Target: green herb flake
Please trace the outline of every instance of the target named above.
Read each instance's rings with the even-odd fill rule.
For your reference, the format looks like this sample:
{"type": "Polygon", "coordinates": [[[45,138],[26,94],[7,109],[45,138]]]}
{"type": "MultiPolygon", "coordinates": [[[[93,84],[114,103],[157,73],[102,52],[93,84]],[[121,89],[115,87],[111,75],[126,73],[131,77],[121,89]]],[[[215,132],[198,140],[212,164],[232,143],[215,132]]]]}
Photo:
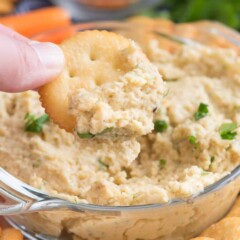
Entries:
{"type": "Polygon", "coordinates": [[[167,162],[165,159],[160,159],[159,162],[159,168],[162,169],[164,168],[167,162]]]}
{"type": "Polygon", "coordinates": [[[233,140],[237,134],[237,132],[233,130],[236,130],[237,126],[237,124],[232,122],[233,123],[225,123],[220,126],[219,132],[222,139],[227,140],[233,140]]]}
{"type": "Polygon", "coordinates": [[[77,136],[78,134],[79,138],[84,139],[90,139],[94,137],[96,135],[89,133],[81,133],[77,132],[77,136]]]}
{"type": "Polygon", "coordinates": [[[199,108],[198,106],[198,111],[194,113],[194,117],[196,121],[197,121],[205,117],[208,113],[208,105],[203,103],[200,103],[199,108]]]}
{"type": "Polygon", "coordinates": [[[137,200],[135,199],[137,198],[142,194],[138,192],[132,195],[132,197],[133,200],[137,200]]]}
{"type": "Polygon", "coordinates": [[[98,161],[100,165],[101,166],[105,168],[109,168],[109,165],[104,162],[100,159],[98,159],[98,161]]]}
{"type": "Polygon", "coordinates": [[[154,130],[159,133],[165,132],[167,130],[168,126],[167,122],[163,120],[156,120],[154,123],[154,130]]]}
{"type": "Polygon", "coordinates": [[[214,155],[213,157],[212,155],[210,159],[209,169],[211,169],[213,162],[214,164],[215,159],[214,155]]]}
{"type": "Polygon", "coordinates": [[[209,171],[205,171],[203,170],[201,174],[201,176],[205,176],[209,174],[210,172],[209,171]]]}
{"type": "Polygon", "coordinates": [[[43,114],[43,115],[37,118],[37,117],[29,113],[27,113],[24,118],[25,122],[25,131],[30,132],[38,133],[42,132],[43,125],[49,122],[49,116],[47,114],[43,114]]]}
{"type": "Polygon", "coordinates": [[[74,203],[78,203],[79,202],[77,197],[74,197],[73,200],[74,203]]]}
{"type": "Polygon", "coordinates": [[[96,134],[93,134],[89,132],[85,133],[81,133],[77,132],[77,135],[82,139],[90,139],[100,135],[102,135],[111,131],[115,128],[111,127],[108,127],[110,128],[107,128],[100,132],[96,134]]]}
{"type": "Polygon", "coordinates": [[[32,166],[33,168],[37,168],[40,167],[42,161],[40,160],[42,159],[40,159],[36,160],[35,162],[33,162],[32,166]]]}
{"type": "Polygon", "coordinates": [[[211,164],[215,161],[215,157],[213,156],[211,156],[210,162],[211,164]]]}
{"type": "Polygon", "coordinates": [[[100,135],[110,132],[115,128],[113,127],[109,127],[100,132],[96,134],[97,135],[95,136],[100,135]]]}
{"type": "Polygon", "coordinates": [[[199,142],[197,142],[197,140],[195,136],[191,135],[188,137],[188,139],[189,143],[193,145],[196,150],[199,146],[199,142]]]}
{"type": "Polygon", "coordinates": [[[174,82],[178,80],[178,78],[163,78],[163,81],[172,82],[174,82]]]}
{"type": "Polygon", "coordinates": [[[168,89],[163,93],[163,97],[166,97],[169,93],[169,89],[168,89]]]}
{"type": "Polygon", "coordinates": [[[196,144],[197,141],[195,136],[191,135],[188,137],[188,139],[190,144],[196,144]]]}

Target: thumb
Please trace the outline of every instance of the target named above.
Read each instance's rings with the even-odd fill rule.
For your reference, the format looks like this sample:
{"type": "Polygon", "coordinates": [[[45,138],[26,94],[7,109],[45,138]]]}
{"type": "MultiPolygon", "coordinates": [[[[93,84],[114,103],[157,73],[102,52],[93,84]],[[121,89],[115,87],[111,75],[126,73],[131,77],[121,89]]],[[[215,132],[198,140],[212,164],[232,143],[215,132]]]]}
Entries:
{"type": "Polygon", "coordinates": [[[64,64],[64,56],[61,50],[57,45],[50,43],[42,43],[30,40],[7,28],[1,25],[0,26],[0,91],[13,92],[18,92],[37,88],[46,83],[54,79],[62,71],[64,64]]]}

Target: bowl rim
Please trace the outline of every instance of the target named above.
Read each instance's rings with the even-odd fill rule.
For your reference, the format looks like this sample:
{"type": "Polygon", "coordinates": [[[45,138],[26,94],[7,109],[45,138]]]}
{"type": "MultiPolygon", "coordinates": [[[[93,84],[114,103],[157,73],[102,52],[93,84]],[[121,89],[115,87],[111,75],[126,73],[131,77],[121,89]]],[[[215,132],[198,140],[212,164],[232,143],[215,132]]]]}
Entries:
{"type": "Polygon", "coordinates": [[[68,9],[74,21],[81,21],[85,22],[101,20],[106,20],[104,21],[115,19],[122,19],[129,16],[136,14],[136,13],[144,10],[144,9],[153,7],[162,4],[163,0],[147,0],[149,1],[142,0],[134,1],[129,4],[126,5],[119,8],[114,8],[94,7],[93,5],[84,3],[79,0],[63,1],[65,0],[51,0],[54,4],[62,6],[64,8],[68,9]]]}
{"type": "MultiPolygon", "coordinates": [[[[172,199],[168,202],[164,203],[148,204],[137,205],[123,206],[110,206],[93,204],[83,203],[74,203],[67,200],[54,197],[49,195],[45,192],[41,191],[22,182],[16,178],[11,176],[16,179],[20,185],[24,186],[24,189],[32,194],[32,198],[39,202],[39,199],[50,201],[56,204],[50,208],[59,208],[66,207],[76,211],[81,211],[85,210],[90,211],[99,211],[110,212],[129,211],[146,210],[159,208],[163,208],[169,206],[181,204],[190,204],[194,201],[200,198],[210,194],[219,190],[228,184],[240,177],[240,165],[239,165],[231,171],[231,172],[214,183],[205,187],[203,191],[201,192],[186,198],[176,198],[172,199]]],[[[92,22],[76,24],[71,25],[66,27],[62,27],[46,31],[32,36],[32,39],[36,39],[41,36],[45,36],[53,34],[62,30],[71,29],[78,31],[90,30],[94,29],[103,30],[110,30],[115,28],[129,30],[134,26],[139,26],[139,24],[135,24],[129,23],[126,26],[126,22],[114,21],[102,21],[98,22],[92,22]]],[[[231,31],[233,29],[227,28],[231,31]]]]}
{"type": "Polygon", "coordinates": [[[207,196],[216,192],[222,189],[235,180],[240,179],[240,164],[228,174],[214,183],[205,187],[203,191],[185,198],[172,198],[169,202],[161,203],[149,204],[122,206],[115,206],[101,205],[86,203],[75,203],[65,199],[57,197],[51,196],[47,193],[29,185],[23,182],[6,171],[0,167],[0,184],[2,189],[7,192],[7,196],[11,199],[18,200],[18,204],[13,205],[13,209],[6,207],[7,211],[6,213],[3,205],[3,210],[0,203],[0,211],[1,215],[8,215],[25,213],[30,212],[35,212],[47,210],[53,210],[66,208],[73,211],[82,212],[88,211],[89,212],[102,212],[115,214],[117,212],[126,212],[150,210],[158,209],[186,204],[192,204],[197,201],[203,197],[207,196]],[[17,199],[16,197],[16,191],[17,192],[17,199]]]}
{"type": "MultiPolygon", "coordinates": [[[[69,30],[73,30],[75,34],[75,32],[85,31],[90,30],[103,30],[110,31],[114,29],[121,30],[130,30],[135,29],[138,27],[142,27],[142,23],[128,22],[126,20],[120,21],[112,20],[114,21],[102,21],[94,22],[96,21],[91,22],[87,22],[74,24],[68,26],[60,27],[52,29],[32,35],[30,38],[34,40],[38,40],[38,38],[43,36],[45,37],[53,35],[61,32],[62,31],[69,30]]],[[[161,37],[168,38],[181,44],[181,43],[185,43],[183,39],[188,40],[190,41],[186,43],[193,42],[195,42],[191,40],[186,38],[175,36],[173,37],[165,33],[158,30],[154,31],[150,28],[146,28],[146,31],[159,35],[161,37]]]]}

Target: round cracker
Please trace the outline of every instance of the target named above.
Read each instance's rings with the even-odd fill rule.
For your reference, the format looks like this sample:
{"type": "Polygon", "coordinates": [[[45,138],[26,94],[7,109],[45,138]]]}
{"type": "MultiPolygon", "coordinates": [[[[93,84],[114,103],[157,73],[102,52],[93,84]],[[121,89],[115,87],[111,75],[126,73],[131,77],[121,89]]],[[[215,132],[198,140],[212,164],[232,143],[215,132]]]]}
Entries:
{"type": "Polygon", "coordinates": [[[240,238],[240,218],[236,217],[228,217],[221,220],[221,221],[211,226],[202,233],[201,236],[207,237],[214,238],[218,240],[239,240],[240,238]]]}
{"type": "Polygon", "coordinates": [[[75,117],[69,113],[69,102],[68,97],[70,93],[78,89],[83,88],[90,90],[96,86],[108,82],[113,81],[128,72],[129,67],[122,58],[121,51],[128,48],[132,42],[132,41],[112,32],[93,30],[95,31],[89,31],[81,32],[69,39],[63,42],[60,46],[64,53],[66,62],[64,70],[58,78],[39,89],[40,99],[44,108],[54,122],[58,124],[62,128],[70,132],[73,132],[76,122],[75,117]]]}

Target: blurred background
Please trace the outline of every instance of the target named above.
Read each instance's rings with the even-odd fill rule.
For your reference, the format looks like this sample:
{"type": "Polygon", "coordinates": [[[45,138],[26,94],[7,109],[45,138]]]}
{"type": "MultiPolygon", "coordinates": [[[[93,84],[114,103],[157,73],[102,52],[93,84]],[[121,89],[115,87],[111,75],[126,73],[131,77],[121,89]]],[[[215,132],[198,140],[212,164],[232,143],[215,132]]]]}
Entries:
{"type": "Polygon", "coordinates": [[[91,0],[17,0],[0,0],[0,13],[2,17],[8,14],[24,13],[41,8],[52,6],[62,6],[69,11],[71,18],[74,22],[82,22],[98,20],[121,19],[134,15],[145,15],[154,18],[158,17],[170,19],[175,22],[186,22],[195,21],[203,19],[216,20],[221,22],[237,30],[240,30],[240,0],[91,0]]]}

